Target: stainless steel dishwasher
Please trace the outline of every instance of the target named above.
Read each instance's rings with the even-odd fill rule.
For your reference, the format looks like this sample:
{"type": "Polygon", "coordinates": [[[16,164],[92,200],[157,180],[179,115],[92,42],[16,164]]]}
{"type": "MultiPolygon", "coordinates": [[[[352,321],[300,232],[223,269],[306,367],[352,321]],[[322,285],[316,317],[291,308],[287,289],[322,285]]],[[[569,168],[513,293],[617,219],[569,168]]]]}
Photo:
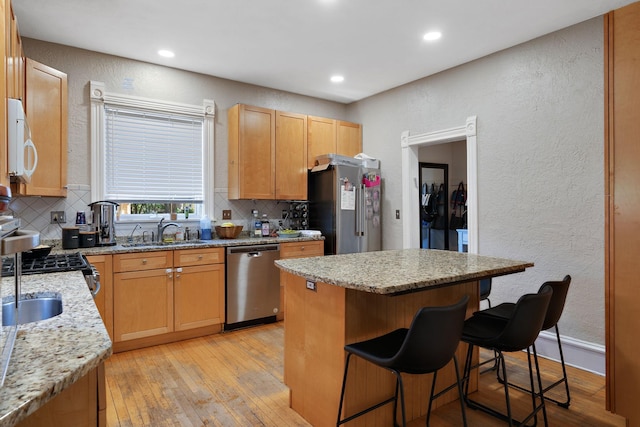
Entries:
{"type": "Polygon", "coordinates": [[[280,249],[278,244],[264,244],[262,245],[240,246],[227,247],[226,256],[226,312],[225,331],[255,324],[275,321],[280,308],[280,279],[279,270],[273,263],[279,258],[280,249]]]}

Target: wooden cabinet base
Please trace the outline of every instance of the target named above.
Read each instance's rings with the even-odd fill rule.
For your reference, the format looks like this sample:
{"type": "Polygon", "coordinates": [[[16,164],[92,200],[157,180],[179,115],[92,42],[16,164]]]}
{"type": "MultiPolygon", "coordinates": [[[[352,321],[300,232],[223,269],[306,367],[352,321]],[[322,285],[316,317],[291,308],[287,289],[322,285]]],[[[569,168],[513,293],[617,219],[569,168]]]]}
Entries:
{"type": "Polygon", "coordinates": [[[219,333],[222,331],[222,324],[221,324],[176,332],[125,341],[117,342],[113,342],[113,353],[117,353],[127,351],[163,344],[185,340],[204,336],[219,333]]]}
{"type": "Polygon", "coordinates": [[[64,426],[85,427],[106,426],[106,407],[104,365],[93,370],[70,386],[61,393],[17,425],[19,427],[47,427],[64,426]]]}
{"type": "MultiPolygon", "coordinates": [[[[290,389],[290,405],[314,427],[335,426],[345,360],[344,345],[384,334],[400,327],[408,327],[418,309],[423,306],[435,306],[452,304],[460,300],[463,295],[470,295],[467,317],[478,308],[478,282],[470,282],[397,296],[387,296],[351,290],[318,282],[315,290],[307,290],[305,278],[283,272],[281,276],[286,288],[285,344],[284,355],[284,382],[290,389]]],[[[347,380],[344,410],[347,417],[392,395],[394,390],[394,375],[355,357],[347,380]]],[[[426,414],[432,375],[407,375],[403,377],[408,418],[415,419],[426,414]]],[[[387,405],[360,418],[357,425],[384,426],[393,425],[393,405],[387,405]]],[[[455,383],[453,362],[438,372],[438,385],[455,383]]],[[[457,399],[457,392],[453,390],[433,403],[435,408],[457,399]]],[[[466,346],[461,344],[457,351],[458,361],[464,361],[466,346]]],[[[477,369],[470,385],[472,391],[477,388],[477,369]]]]}

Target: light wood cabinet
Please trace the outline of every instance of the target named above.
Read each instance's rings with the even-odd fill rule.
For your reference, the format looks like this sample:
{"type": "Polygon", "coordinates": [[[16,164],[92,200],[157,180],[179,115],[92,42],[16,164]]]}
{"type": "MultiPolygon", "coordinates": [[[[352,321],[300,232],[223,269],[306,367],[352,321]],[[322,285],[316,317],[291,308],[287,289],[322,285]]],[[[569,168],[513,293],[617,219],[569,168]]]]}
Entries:
{"type": "Polygon", "coordinates": [[[225,315],[225,269],[223,248],[203,248],[201,249],[182,249],[171,251],[154,251],[113,255],[113,331],[114,351],[117,352],[206,335],[221,331],[225,315]]]}
{"type": "Polygon", "coordinates": [[[11,3],[7,1],[6,25],[6,71],[7,97],[24,100],[25,90],[25,61],[21,38],[18,28],[18,23],[13,10],[11,3]]]}
{"type": "Polygon", "coordinates": [[[336,141],[337,135],[337,120],[320,117],[308,116],[308,158],[307,165],[308,169],[314,168],[316,157],[325,154],[337,152],[337,145],[336,141]]]}
{"type": "Polygon", "coordinates": [[[130,340],[173,332],[173,273],[169,267],[168,269],[145,270],[119,273],[114,274],[114,342],[130,340]]]}
{"type": "Polygon", "coordinates": [[[150,252],[114,255],[114,280],[113,299],[114,321],[114,342],[132,340],[173,332],[173,284],[172,255],[171,251],[150,252]]]}
{"type": "Polygon", "coordinates": [[[336,149],[337,154],[353,157],[362,152],[362,126],[359,124],[343,121],[337,121],[337,128],[336,149]]]}
{"type": "MultiPolygon", "coordinates": [[[[320,240],[313,240],[315,241],[293,242],[285,242],[280,244],[280,259],[302,258],[307,257],[320,256],[324,256],[324,241],[320,240]]],[[[285,311],[285,292],[284,281],[280,280],[280,305],[281,309],[277,316],[276,315],[277,320],[283,320],[285,311]]],[[[281,278],[283,273],[281,272],[281,278]]]]}
{"type": "Polygon", "coordinates": [[[312,116],[308,116],[308,150],[307,167],[310,169],[315,166],[315,160],[317,156],[332,153],[352,157],[361,152],[362,152],[362,126],[359,124],[332,119],[312,116]]]}
{"type": "Polygon", "coordinates": [[[634,3],[605,15],[605,174],[605,265],[606,375],[607,409],[626,418],[628,427],[640,426],[640,407],[637,403],[637,398],[640,394],[640,365],[637,361],[640,345],[637,338],[640,327],[640,295],[637,282],[637,261],[640,254],[640,230],[636,221],[640,213],[640,193],[636,190],[640,179],[640,151],[638,147],[638,136],[640,129],[637,113],[640,109],[640,10],[640,3],[634,3]]]}
{"type": "Polygon", "coordinates": [[[112,255],[109,254],[105,255],[93,255],[87,256],[88,261],[99,271],[100,277],[100,289],[94,300],[102,319],[111,339],[114,340],[113,329],[113,270],[112,255]]]}
{"type": "Polygon", "coordinates": [[[30,196],[43,196],[66,197],[67,193],[67,177],[68,111],[67,74],[30,59],[26,58],[25,107],[33,142],[36,146],[39,160],[36,170],[31,177],[31,182],[27,184],[23,183],[15,184],[13,190],[15,194],[30,196]]]}
{"type": "Polygon", "coordinates": [[[225,282],[224,249],[220,248],[196,250],[174,250],[175,277],[174,282],[174,295],[175,331],[182,331],[202,327],[222,324],[224,320],[225,306],[225,282]]]}
{"type": "Polygon", "coordinates": [[[275,110],[238,104],[228,110],[228,130],[229,134],[228,143],[228,199],[275,199],[275,110]]]}
{"type": "Polygon", "coordinates": [[[306,115],[276,111],[276,159],[275,196],[276,200],[307,200],[307,119],[306,115]]]}
{"type": "Polygon", "coordinates": [[[229,133],[228,146],[229,164],[228,193],[230,199],[297,200],[306,199],[307,124],[305,115],[283,112],[252,106],[238,104],[228,110],[228,127],[229,133]]]}
{"type": "Polygon", "coordinates": [[[17,427],[46,427],[63,426],[86,427],[101,427],[106,426],[106,392],[104,364],[100,365],[81,378],[24,420],[18,423],[17,427]]]}

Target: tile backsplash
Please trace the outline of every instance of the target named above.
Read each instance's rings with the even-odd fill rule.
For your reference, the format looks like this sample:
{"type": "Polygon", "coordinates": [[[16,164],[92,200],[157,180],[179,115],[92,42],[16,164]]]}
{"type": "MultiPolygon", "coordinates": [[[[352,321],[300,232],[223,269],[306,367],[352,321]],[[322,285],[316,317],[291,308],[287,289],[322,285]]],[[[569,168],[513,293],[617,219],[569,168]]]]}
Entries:
{"type": "MultiPolygon", "coordinates": [[[[21,218],[22,228],[40,231],[42,241],[61,239],[61,227],[66,226],[74,226],[77,211],[90,212],[91,195],[90,186],[77,184],[68,184],[67,198],[45,197],[31,197],[15,196],[12,200],[9,207],[14,217],[21,218]],[[50,211],[64,211],[66,216],[66,225],[50,224],[50,211]]],[[[245,230],[250,229],[252,215],[251,210],[258,209],[260,216],[265,213],[275,227],[282,216],[282,211],[290,208],[290,202],[286,201],[254,200],[227,200],[227,188],[215,189],[214,196],[215,211],[213,216],[218,224],[222,222],[222,210],[232,210],[232,221],[238,225],[243,225],[245,230]]],[[[137,223],[124,223],[116,223],[116,237],[129,235],[137,223]]],[[[148,221],[141,221],[143,229],[153,230],[158,220],[153,218],[148,221]]],[[[194,229],[199,225],[197,220],[178,220],[179,223],[194,224],[194,229]]]]}

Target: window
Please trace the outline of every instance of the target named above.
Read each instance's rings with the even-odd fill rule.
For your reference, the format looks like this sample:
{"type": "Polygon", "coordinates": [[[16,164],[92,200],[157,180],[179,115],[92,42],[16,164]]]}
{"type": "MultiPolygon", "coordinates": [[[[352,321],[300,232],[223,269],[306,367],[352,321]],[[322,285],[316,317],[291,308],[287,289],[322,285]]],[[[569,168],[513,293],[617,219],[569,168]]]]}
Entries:
{"type": "Polygon", "coordinates": [[[119,220],[138,220],[141,214],[148,217],[150,212],[191,212],[196,217],[213,210],[213,200],[207,196],[213,194],[213,129],[214,107],[213,101],[204,100],[202,107],[106,93],[101,82],[91,82],[92,120],[92,201],[109,200],[118,202],[126,208],[119,220]]]}

